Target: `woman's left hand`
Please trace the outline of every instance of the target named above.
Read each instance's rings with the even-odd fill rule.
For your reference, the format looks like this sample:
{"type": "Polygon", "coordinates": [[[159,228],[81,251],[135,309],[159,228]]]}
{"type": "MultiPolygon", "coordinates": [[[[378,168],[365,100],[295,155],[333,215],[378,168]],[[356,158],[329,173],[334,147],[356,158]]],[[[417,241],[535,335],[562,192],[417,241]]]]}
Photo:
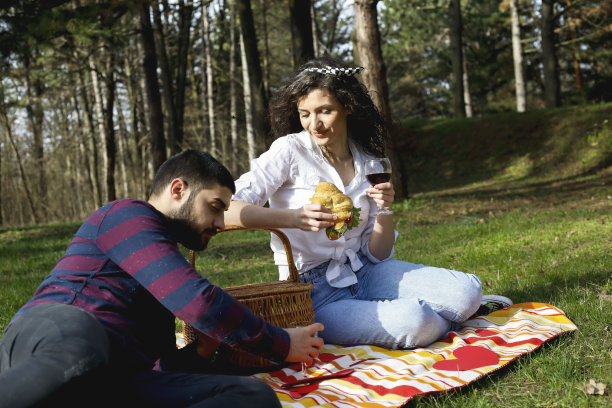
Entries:
{"type": "Polygon", "coordinates": [[[394,200],[395,191],[392,183],[390,182],[383,183],[377,184],[366,189],[366,194],[374,200],[377,206],[386,208],[391,209],[392,204],[394,200]]]}

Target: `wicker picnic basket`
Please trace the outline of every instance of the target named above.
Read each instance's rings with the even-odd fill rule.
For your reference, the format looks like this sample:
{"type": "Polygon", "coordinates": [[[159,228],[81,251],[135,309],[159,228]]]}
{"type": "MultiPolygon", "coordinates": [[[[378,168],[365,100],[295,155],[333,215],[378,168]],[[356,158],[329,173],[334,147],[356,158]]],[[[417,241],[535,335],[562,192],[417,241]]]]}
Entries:
{"type": "MultiPolygon", "coordinates": [[[[250,309],[255,314],[275,325],[284,328],[289,328],[308,325],[314,322],[314,311],[311,296],[312,284],[301,282],[294,262],[290,243],[287,237],[282,231],[272,228],[248,228],[229,226],[218,232],[224,232],[246,230],[266,230],[273,233],[281,239],[286,253],[290,274],[289,278],[285,281],[279,281],[247,284],[224,288],[224,290],[250,309]]],[[[273,363],[261,357],[252,355],[235,349],[231,356],[232,363],[239,366],[255,368],[259,367],[264,368],[273,366],[273,363]]],[[[199,340],[196,331],[191,325],[184,323],[184,336],[186,344],[199,340]]],[[[190,263],[195,268],[196,251],[190,251],[190,263]]]]}

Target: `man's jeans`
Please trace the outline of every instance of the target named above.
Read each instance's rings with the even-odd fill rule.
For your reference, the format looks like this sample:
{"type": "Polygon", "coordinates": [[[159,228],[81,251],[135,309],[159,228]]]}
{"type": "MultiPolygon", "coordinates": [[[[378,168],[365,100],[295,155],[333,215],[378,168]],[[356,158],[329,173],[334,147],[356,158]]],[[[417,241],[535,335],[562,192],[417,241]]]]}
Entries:
{"type": "Polygon", "coordinates": [[[373,264],[364,254],[358,253],[359,257],[364,266],[356,273],[358,283],[344,288],[336,288],[329,285],[325,276],[328,262],[301,274],[301,280],[315,285],[312,294],[316,320],[326,327],[320,335],[327,343],[347,345],[368,344],[395,349],[403,349],[425,346],[443,337],[459,323],[468,319],[479,307],[482,297],[481,283],[477,276],[456,271],[414,264],[392,259],[373,264]]]}
{"type": "MultiPolygon", "coordinates": [[[[45,303],[31,307],[7,328],[0,342],[0,408],[43,407],[53,406],[68,407],[223,407],[280,407],[280,402],[271,388],[265,382],[249,377],[174,371],[156,371],[128,372],[117,362],[113,363],[109,351],[108,337],[102,324],[89,313],[77,307],[54,303],[45,303]]],[[[199,358],[192,347],[176,351],[194,352],[191,356],[183,355],[175,361],[193,365],[193,360],[199,358]]]]}
{"type": "Polygon", "coordinates": [[[86,392],[87,379],[105,366],[109,360],[109,347],[107,335],[101,324],[90,313],[78,308],[56,303],[46,303],[31,307],[7,328],[0,343],[0,407],[20,407],[42,405],[53,398],[60,398],[59,394],[64,387],[74,389],[75,396],[86,392]]]}

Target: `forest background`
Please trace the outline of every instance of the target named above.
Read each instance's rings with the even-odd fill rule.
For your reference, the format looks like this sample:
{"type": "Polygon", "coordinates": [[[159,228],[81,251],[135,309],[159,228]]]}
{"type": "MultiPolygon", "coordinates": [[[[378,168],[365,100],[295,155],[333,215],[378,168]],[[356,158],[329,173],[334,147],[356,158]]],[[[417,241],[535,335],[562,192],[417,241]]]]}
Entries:
{"type": "Polygon", "coordinates": [[[393,126],[389,152],[392,157],[399,196],[407,196],[402,151],[395,146],[417,146],[410,139],[416,137],[405,124],[441,118],[483,116],[512,111],[524,112],[561,106],[599,104],[612,100],[612,0],[352,0],[212,0],[208,1],[162,0],[53,0],[41,1],[5,0],[0,7],[0,227],[82,219],[103,202],[123,197],[147,198],[149,184],[156,168],[169,156],[187,148],[207,149],[228,166],[236,177],[248,169],[248,163],[271,143],[266,114],[269,97],[296,65],[316,55],[330,54],[348,63],[366,67],[362,77],[379,108],[393,126]]]}

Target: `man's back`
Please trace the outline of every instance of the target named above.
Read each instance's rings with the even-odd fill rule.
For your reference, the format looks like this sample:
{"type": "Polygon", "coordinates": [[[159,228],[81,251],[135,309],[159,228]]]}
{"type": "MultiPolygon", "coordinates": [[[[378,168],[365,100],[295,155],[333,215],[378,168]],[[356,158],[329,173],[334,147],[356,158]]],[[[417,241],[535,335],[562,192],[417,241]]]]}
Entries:
{"type": "Polygon", "coordinates": [[[154,296],[130,273],[136,274],[145,281],[156,284],[149,275],[160,278],[163,272],[184,267],[187,262],[179,252],[176,244],[164,225],[164,217],[145,201],[125,199],[106,204],[95,212],[84,222],[75,235],[65,254],[41,284],[30,301],[20,310],[13,320],[26,309],[36,304],[47,302],[62,303],[77,306],[90,312],[104,324],[111,337],[111,344],[124,355],[134,357],[148,365],[157,358],[160,346],[173,346],[174,332],[174,316],[156,300],[154,296]],[[157,267],[159,262],[165,263],[164,268],[157,267]]]}

